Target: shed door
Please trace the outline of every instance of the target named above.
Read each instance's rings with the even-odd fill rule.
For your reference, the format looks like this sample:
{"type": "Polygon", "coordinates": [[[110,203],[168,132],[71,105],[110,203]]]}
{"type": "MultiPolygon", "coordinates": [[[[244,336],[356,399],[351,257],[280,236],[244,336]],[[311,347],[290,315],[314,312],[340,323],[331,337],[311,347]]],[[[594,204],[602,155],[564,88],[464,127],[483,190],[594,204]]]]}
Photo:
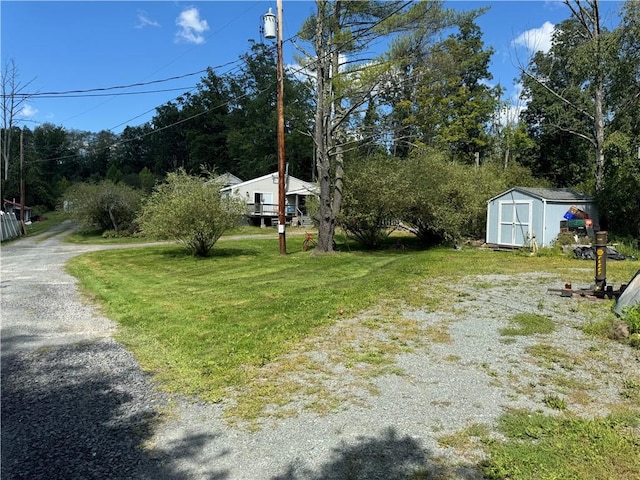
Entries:
{"type": "Polygon", "coordinates": [[[520,201],[510,201],[500,202],[499,207],[499,223],[498,244],[513,246],[524,246],[529,243],[531,236],[531,229],[532,217],[531,219],[532,208],[531,201],[522,200],[520,201]]]}

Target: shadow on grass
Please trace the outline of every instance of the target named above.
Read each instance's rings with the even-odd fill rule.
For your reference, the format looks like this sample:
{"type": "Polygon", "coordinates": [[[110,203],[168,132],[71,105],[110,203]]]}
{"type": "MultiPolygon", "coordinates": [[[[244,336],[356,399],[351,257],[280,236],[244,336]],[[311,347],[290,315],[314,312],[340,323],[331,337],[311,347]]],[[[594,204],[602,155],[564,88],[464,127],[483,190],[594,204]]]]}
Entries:
{"type": "Polygon", "coordinates": [[[467,466],[446,466],[428,451],[421,447],[419,442],[408,436],[400,437],[393,428],[389,428],[376,437],[363,437],[355,444],[334,449],[332,461],[322,466],[319,471],[313,472],[295,463],[291,464],[283,474],[272,478],[272,480],[365,480],[436,479],[455,478],[461,480],[473,480],[481,478],[475,468],[467,466]]]}
{"type": "Polygon", "coordinates": [[[261,253],[259,249],[243,248],[225,247],[213,246],[215,247],[211,250],[208,258],[224,258],[246,256],[257,256],[261,253]]]}
{"type": "MultiPolygon", "coordinates": [[[[143,448],[143,442],[151,438],[159,417],[158,411],[166,404],[166,399],[156,392],[122,347],[114,342],[99,342],[91,344],[78,344],[36,352],[11,354],[2,358],[2,395],[1,466],[0,475],[3,480],[18,479],[38,480],[105,479],[139,480],[164,479],[186,480],[191,477],[175,466],[180,460],[194,456],[214,436],[201,436],[185,439],[177,449],[159,454],[143,448]]],[[[210,479],[223,479],[229,477],[225,471],[211,472],[210,479]]]]}
{"type": "MultiPolygon", "coordinates": [[[[180,260],[187,259],[198,261],[206,261],[218,258],[229,258],[246,256],[250,256],[254,257],[260,255],[260,250],[256,249],[237,247],[222,247],[214,246],[207,257],[195,256],[188,251],[185,246],[180,244],[160,245],[148,244],[146,245],[135,245],[123,246],[123,248],[127,248],[133,251],[133,247],[144,247],[144,250],[140,250],[140,254],[150,258],[157,257],[156,259],[180,260]]],[[[109,250],[112,248],[106,248],[103,250],[109,250]]]]}

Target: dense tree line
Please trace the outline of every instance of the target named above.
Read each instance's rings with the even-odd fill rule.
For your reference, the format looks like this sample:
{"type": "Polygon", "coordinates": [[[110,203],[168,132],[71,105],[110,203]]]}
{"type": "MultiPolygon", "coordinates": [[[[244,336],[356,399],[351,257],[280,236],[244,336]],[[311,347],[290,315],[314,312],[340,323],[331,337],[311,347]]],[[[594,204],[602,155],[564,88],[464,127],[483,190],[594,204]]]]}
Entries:
{"type": "MultiPolygon", "coordinates": [[[[193,90],[157,108],[151,121],[139,126],[127,126],[119,136],[109,131],[93,132],[72,131],[50,124],[39,125],[33,129],[13,127],[7,131],[11,139],[7,178],[2,179],[3,196],[19,198],[20,166],[20,134],[22,129],[26,204],[44,211],[55,208],[65,189],[73,183],[82,182],[96,183],[106,179],[150,192],[156,182],[179,168],[198,174],[202,166],[220,173],[230,172],[245,180],[275,171],[277,167],[276,120],[276,73],[275,50],[264,44],[254,44],[249,52],[243,56],[242,68],[235,74],[222,77],[210,69],[193,90]]],[[[308,133],[311,129],[312,103],[310,84],[290,72],[285,78],[286,156],[290,173],[308,180],[312,178],[313,144],[308,133]]]]}
{"type": "MultiPolygon", "coordinates": [[[[489,65],[493,51],[485,46],[476,20],[485,10],[463,12],[446,9],[440,1],[413,2],[316,0],[317,12],[306,21],[298,34],[299,70],[285,74],[285,145],[290,174],[319,183],[320,195],[317,215],[320,249],[330,250],[336,226],[349,224],[353,235],[372,245],[380,242],[379,233],[367,229],[401,213],[426,243],[449,241],[459,235],[482,235],[481,209],[488,197],[511,185],[540,182],[548,186],[574,187],[597,196],[606,227],[636,237],[640,232],[640,184],[638,142],[640,130],[640,6],[631,0],[622,5],[619,25],[609,32],[603,25],[597,0],[565,0],[568,18],[556,27],[550,52],[538,52],[522,67],[523,109],[519,122],[501,120],[503,86],[493,85],[489,65]],[[380,54],[372,49],[387,41],[388,49],[380,54]],[[386,191],[394,204],[388,204],[381,194],[386,191]],[[467,222],[456,213],[465,211],[467,222]]],[[[68,131],[51,124],[23,130],[27,205],[54,208],[68,186],[81,181],[122,183],[149,193],[158,180],[179,169],[197,174],[203,165],[220,173],[230,172],[245,180],[277,170],[276,120],[276,61],[273,47],[253,43],[237,73],[221,76],[210,69],[194,89],[157,108],[151,122],[127,128],[120,134],[68,131]]],[[[20,129],[10,124],[2,133],[6,174],[1,182],[4,197],[18,197],[20,172],[18,159],[20,129]]]]}
{"type": "Polygon", "coordinates": [[[521,161],[538,174],[558,186],[578,186],[590,193],[597,195],[604,227],[635,236],[640,235],[640,195],[637,180],[640,161],[640,52],[638,41],[640,30],[640,7],[638,2],[628,1],[622,7],[620,24],[610,32],[602,24],[599,1],[595,0],[580,1],[565,0],[572,15],[556,27],[550,51],[537,53],[522,71],[523,95],[529,100],[521,118],[532,141],[521,161]]]}

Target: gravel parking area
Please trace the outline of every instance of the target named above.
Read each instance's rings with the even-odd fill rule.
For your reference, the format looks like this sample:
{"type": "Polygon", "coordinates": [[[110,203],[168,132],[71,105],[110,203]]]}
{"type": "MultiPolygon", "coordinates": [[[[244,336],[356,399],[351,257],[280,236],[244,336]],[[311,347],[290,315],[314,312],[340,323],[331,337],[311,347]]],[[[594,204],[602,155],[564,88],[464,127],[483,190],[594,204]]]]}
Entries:
{"type": "Polygon", "coordinates": [[[2,479],[389,479],[428,478],[472,480],[482,478],[477,465],[483,454],[471,448],[461,451],[443,445],[442,438],[475,424],[491,427],[507,407],[554,412],[546,400],[552,396],[565,401],[568,410],[582,416],[604,415],[619,401],[624,382],[640,365],[638,352],[613,342],[585,336],[577,327],[586,321],[578,304],[587,300],[562,298],[548,294],[547,288],[562,285],[559,279],[543,274],[471,277],[448,288],[449,304],[428,310],[402,309],[394,313],[389,328],[369,328],[371,318],[346,319],[327,330],[322,338],[310,339],[316,360],[324,364],[321,374],[305,376],[309,391],[282,408],[275,406],[251,429],[230,425],[225,415],[239,396],[219,405],[162,395],[130,354],[110,337],[117,327],[79,297],[74,279],[65,273],[62,266],[71,256],[101,247],[80,247],[61,243],[56,236],[46,240],[28,239],[2,246],[2,479]],[[347,342],[366,341],[405,342],[393,324],[397,319],[420,334],[396,355],[396,363],[387,375],[361,377],[332,354],[347,342]],[[506,336],[501,333],[515,314],[527,312],[551,316],[557,329],[549,335],[506,336]],[[316,393],[344,400],[324,413],[310,407],[323,399],[316,393]]]}

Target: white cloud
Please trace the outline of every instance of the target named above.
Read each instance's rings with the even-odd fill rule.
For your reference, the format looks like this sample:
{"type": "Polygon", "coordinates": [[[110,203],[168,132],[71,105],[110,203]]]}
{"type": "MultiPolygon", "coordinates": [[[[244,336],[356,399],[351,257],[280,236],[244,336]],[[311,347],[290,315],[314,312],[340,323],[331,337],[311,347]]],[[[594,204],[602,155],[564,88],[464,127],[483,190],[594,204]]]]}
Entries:
{"type": "Polygon", "coordinates": [[[292,75],[300,81],[305,82],[310,80],[315,81],[316,76],[316,72],[312,68],[298,64],[286,64],[284,68],[288,74],[292,75]]]}
{"type": "MultiPolygon", "coordinates": [[[[510,99],[512,103],[520,103],[524,101],[521,97],[524,87],[523,82],[519,81],[514,84],[512,93],[510,99]]],[[[525,103],[528,99],[524,99],[525,103]]]]}
{"type": "Polygon", "coordinates": [[[195,7],[189,7],[178,16],[176,20],[176,24],[180,28],[176,34],[176,40],[180,42],[180,40],[196,44],[201,44],[205,42],[205,39],[203,33],[209,29],[207,21],[203,19],[200,19],[200,11],[195,7]]]}
{"type": "Polygon", "coordinates": [[[519,124],[520,113],[527,107],[523,105],[514,105],[512,104],[501,107],[498,113],[498,123],[502,126],[513,126],[519,124]]]}
{"type": "Polygon", "coordinates": [[[547,21],[541,27],[528,30],[524,32],[512,41],[512,45],[517,46],[523,46],[533,53],[539,51],[546,53],[550,50],[551,46],[552,35],[554,31],[554,24],[547,21]]]}
{"type": "Polygon", "coordinates": [[[30,118],[34,116],[38,113],[38,110],[30,105],[25,105],[21,110],[19,114],[19,115],[23,117],[30,118]]]}
{"type": "MultiPolygon", "coordinates": [[[[310,80],[315,82],[317,73],[313,66],[316,62],[304,60],[301,64],[293,64],[285,66],[289,73],[293,75],[298,79],[302,81],[310,80]]],[[[338,67],[340,72],[344,72],[348,61],[347,55],[339,54],[338,61],[338,67]]]]}
{"type": "Polygon", "coordinates": [[[519,124],[520,113],[525,110],[528,102],[528,98],[520,98],[523,90],[523,85],[521,82],[517,82],[507,101],[507,104],[501,107],[498,113],[498,121],[501,126],[514,125],[519,124]]]}
{"type": "Polygon", "coordinates": [[[485,78],[481,78],[479,81],[480,84],[490,88],[494,88],[496,85],[495,83],[490,81],[490,80],[485,78]]]}
{"type": "Polygon", "coordinates": [[[137,13],[138,23],[135,28],[141,29],[147,26],[160,27],[160,24],[156,21],[151,19],[148,15],[144,10],[138,10],[137,13]]]}

